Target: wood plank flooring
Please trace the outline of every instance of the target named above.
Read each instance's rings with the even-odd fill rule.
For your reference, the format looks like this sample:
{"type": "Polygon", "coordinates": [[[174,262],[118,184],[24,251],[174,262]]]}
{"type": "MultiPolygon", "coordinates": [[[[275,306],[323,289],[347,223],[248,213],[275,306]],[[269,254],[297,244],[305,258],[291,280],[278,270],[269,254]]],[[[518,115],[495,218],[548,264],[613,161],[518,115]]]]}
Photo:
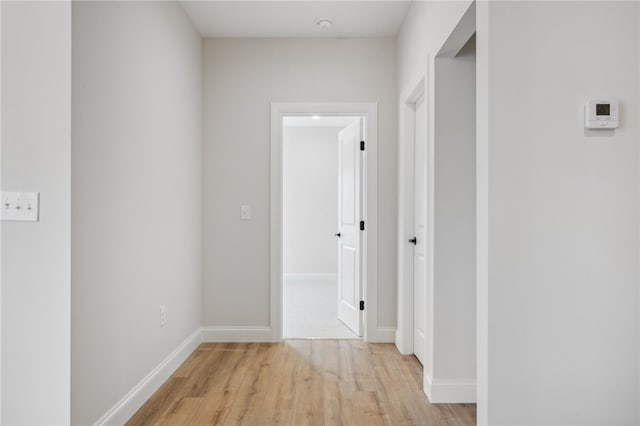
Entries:
{"type": "Polygon", "coordinates": [[[422,367],[413,356],[401,356],[393,344],[371,344],[358,340],[287,340],[279,343],[203,343],[129,421],[126,425],[224,425],[271,426],[281,425],[302,426],[325,425],[368,426],[382,425],[397,426],[409,425],[454,426],[475,425],[475,404],[445,404],[431,405],[422,391],[422,367]]]}

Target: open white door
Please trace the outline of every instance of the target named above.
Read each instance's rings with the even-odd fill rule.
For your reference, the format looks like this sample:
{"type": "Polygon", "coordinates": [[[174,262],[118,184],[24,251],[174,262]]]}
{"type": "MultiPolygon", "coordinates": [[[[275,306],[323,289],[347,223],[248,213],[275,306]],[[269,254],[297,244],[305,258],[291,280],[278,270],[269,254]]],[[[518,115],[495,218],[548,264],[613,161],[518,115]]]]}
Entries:
{"type": "Polygon", "coordinates": [[[427,225],[426,212],[426,166],[427,160],[426,156],[427,142],[426,134],[427,126],[426,104],[423,96],[415,103],[414,155],[414,239],[410,240],[415,246],[414,251],[414,354],[424,366],[424,359],[426,343],[425,331],[426,321],[425,317],[426,301],[426,229],[427,225]]]}
{"type": "Polygon", "coordinates": [[[363,119],[360,118],[339,132],[339,183],[338,218],[339,230],[337,236],[338,242],[338,318],[359,336],[362,336],[362,312],[359,307],[362,299],[362,233],[360,226],[362,207],[362,154],[360,148],[360,144],[363,140],[363,119]]]}

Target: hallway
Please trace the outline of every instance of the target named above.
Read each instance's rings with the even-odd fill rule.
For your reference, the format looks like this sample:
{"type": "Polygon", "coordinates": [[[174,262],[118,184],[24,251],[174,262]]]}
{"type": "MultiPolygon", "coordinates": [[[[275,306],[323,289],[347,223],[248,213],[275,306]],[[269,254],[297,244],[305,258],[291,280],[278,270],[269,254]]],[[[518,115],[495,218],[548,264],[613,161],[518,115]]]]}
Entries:
{"type": "Polygon", "coordinates": [[[199,425],[204,424],[231,425],[363,425],[402,425],[459,426],[475,424],[475,404],[430,404],[422,391],[422,368],[414,356],[401,356],[393,344],[370,344],[357,340],[287,340],[280,343],[204,343],[189,358],[134,416],[127,425],[167,424],[199,425]]]}
{"type": "Polygon", "coordinates": [[[640,426],[640,1],[412,0],[0,1],[0,211],[0,425],[244,424],[249,425],[509,425],[640,426]],[[335,288],[287,287],[291,280],[338,280],[335,288]]]}

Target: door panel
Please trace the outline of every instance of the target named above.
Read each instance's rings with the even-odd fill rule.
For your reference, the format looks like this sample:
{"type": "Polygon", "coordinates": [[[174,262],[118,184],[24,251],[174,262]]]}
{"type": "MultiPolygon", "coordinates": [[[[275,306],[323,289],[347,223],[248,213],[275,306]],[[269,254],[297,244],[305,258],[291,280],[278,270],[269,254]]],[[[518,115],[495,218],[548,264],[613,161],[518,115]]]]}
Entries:
{"type": "Polygon", "coordinates": [[[342,132],[340,137],[345,137],[341,141],[340,146],[341,164],[340,168],[342,175],[339,181],[341,186],[340,189],[340,196],[342,203],[341,207],[342,215],[342,223],[352,225],[356,223],[356,187],[357,181],[355,175],[355,163],[357,154],[354,149],[354,138],[358,135],[349,134],[343,135],[342,132]]]}
{"type": "Polygon", "coordinates": [[[415,103],[414,138],[414,156],[415,160],[414,169],[414,231],[417,242],[414,248],[414,352],[419,361],[424,364],[424,359],[426,340],[425,335],[426,317],[425,319],[426,299],[426,200],[426,153],[427,125],[426,104],[423,97],[415,103]]]}
{"type": "Polygon", "coordinates": [[[356,306],[357,293],[356,280],[356,272],[355,268],[356,264],[356,251],[352,247],[342,246],[342,264],[343,268],[341,278],[342,276],[342,301],[352,307],[356,306]]]}
{"type": "Polygon", "coordinates": [[[362,314],[359,308],[359,302],[362,298],[361,257],[362,236],[358,226],[361,216],[362,197],[361,192],[361,169],[362,155],[360,149],[360,141],[362,140],[363,126],[362,118],[358,120],[339,132],[339,215],[339,231],[341,236],[338,240],[339,247],[338,268],[338,318],[358,335],[362,336],[362,314]]]}

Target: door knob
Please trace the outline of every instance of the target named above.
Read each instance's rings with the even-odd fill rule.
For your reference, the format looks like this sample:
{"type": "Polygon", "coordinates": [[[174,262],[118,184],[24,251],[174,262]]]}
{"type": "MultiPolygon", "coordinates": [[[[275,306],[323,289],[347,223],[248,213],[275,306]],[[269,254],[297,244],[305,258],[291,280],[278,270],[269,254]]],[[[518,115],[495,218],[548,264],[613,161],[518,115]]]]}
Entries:
{"type": "Polygon", "coordinates": [[[414,237],[410,239],[409,238],[408,242],[413,244],[416,245],[417,245],[417,237],[414,237]]]}
{"type": "Polygon", "coordinates": [[[339,232],[333,235],[337,236],[336,237],[340,238],[341,237],[341,233],[339,232]]]}

